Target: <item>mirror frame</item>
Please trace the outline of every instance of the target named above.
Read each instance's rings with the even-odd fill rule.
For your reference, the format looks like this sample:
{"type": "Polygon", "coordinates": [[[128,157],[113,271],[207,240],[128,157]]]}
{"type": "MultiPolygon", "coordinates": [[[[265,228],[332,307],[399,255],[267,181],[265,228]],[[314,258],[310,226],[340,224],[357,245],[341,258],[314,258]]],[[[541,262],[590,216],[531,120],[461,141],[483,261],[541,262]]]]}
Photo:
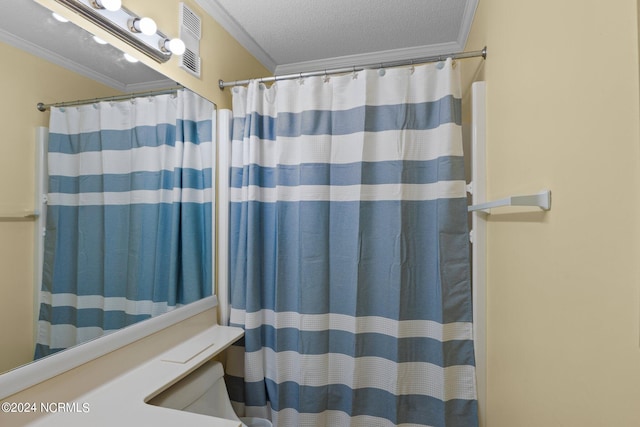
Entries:
{"type": "MultiPolygon", "coordinates": [[[[0,399],[14,394],[111,352],[215,307],[225,312],[228,308],[218,306],[218,300],[215,295],[217,288],[216,284],[222,269],[217,263],[216,253],[221,246],[217,239],[218,230],[214,224],[212,237],[213,249],[213,276],[212,291],[214,295],[178,308],[174,310],[129,326],[120,330],[93,339],[36,361],[29,362],[0,373],[0,399]]],[[[194,92],[216,104],[213,120],[215,139],[217,134],[217,115],[220,111],[215,100],[218,95],[217,86],[213,97],[200,87],[202,79],[197,79],[196,84],[192,84],[194,92]]],[[[143,64],[171,80],[177,82],[177,76],[168,68],[150,64],[141,59],[143,64]]],[[[52,0],[34,0],[38,5],[50,10],[57,10],[57,4],[52,0]]],[[[73,24],[93,34],[81,20],[72,19],[73,24]]],[[[214,217],[217,223],[219,200],[217,196],[213,201],[214,217]]],[[[215,151],[214,163],[216,170],[220,167],[218,163],[218,155],[215,151]]],[[[36,307],[34,313],[37,318],[39,302],[35,297],[34,302],[36,307]]],[[[186,74],[180,77],[189,81],[190,76],[186,74]]],[[[215,314],[212,319],[213,324],[218,323],[215,314]]],[[[218,187],[214,181],[214,187],[218,192],[218,187]]],[[[221,300],[225,301],[225,295],[221,295],[221,300]]],[[[37,319],[33,325],[37,329],[37,319]]],[[[83,76],[76,70],[70,70],[83,76]]],[[[34,290],[39,293],[39,286],[34,290]]],[[[27,51],[31,55],[38,56],[31,52],[27,51]]],[[[24,52],[24,48],[17,47],[24,52]]]]}
{"type": "MultiPolygon", "coordinates": [[[[21,110],[28,102],[29,111],[20,113],[21,119],[16,125],[9,120],[24,144],[17,150],[25,177],[18,187],[25,196],[17,198],[13,193],[2,194],[5,199],[0,214],[5,217],[0,220],[7,231],[2,234],[16,232],[21,244],[20,251],[16,251],[16,274],[1,287],[12,296],[7,302],[11,308],[6,317],[13,322],[20,322],[8,333],[3,335],[4,346],[0,375],[32,362],[38,334],[42,266],[43,232],[45,227],[46,207],[43,196],[46,196],[46,141],[48,137],[48,114],[38,113],[32,108],[39,99],[41,93],[47,102],[95,98],[106,96],[152,91],[177,84],[175,80],[157,69],[142,63],[130,65],[124,61],[115,68],[126,74],[131,72],[139,78],[120,80],[110,73],[101,74],[101,69],[93,70],[88,64],[79,59],[64,61],[63,57],[32,41],[19,32],[14,34],[12,26],[0,25],[0,44],[8,55],[5,59],[13,64],[3,76],[13,81],[23,61],[31,65],[36,75],[54,70],[59,78],[65,78],[63,87],[75,85],[76,79],[82,80],[72,98],[57,98],[64,90],[58,89],[50,91],[37,89],[30,92],[20,105],[21,110]],[[137,74],[141,67],[153,71],[150,76],[137,74]],[[35,264],[30,269],[28,262],[35,264]],[[32,149],[35,156],[28,154],[32,149]],[[28,243],[34,245],[31,251],[28,243]],[[34,196],[28,196],[33,190],[34,196]],[[19,315],[19,320],[13,317],[19,315]]],[[[78,36],[80,43],[88,44],[89,31],[73,21],[58,27],[53,25],[55,37],[78,36]],[[65,28],[58,33],[54,30],[65,28]]],[[[28,11],[34,10],[38,20],[33,22],[35,26],[49,25],[40,19],[45,16],[50,20],[51,9],[39,1],[25,2],[12,0],[4,3],[8,9],[23,2],[28,11]]],[[[98,55],[118,60],[122,54],[115,46],[96,46],[98,55]]],[[[35,86],[26,78],[18,80],[14,87],[35,86]]]]}
{"type": "MultiPolygon", "coordinates": [[[[126,327],[114,332],[83,343],[77,346],[69,348],[38,360],[37,363],[28,363],[0,375],[0,400],[5,398],[107,354],[132,343],[208,310],[214,308],[218,305],[217,297],[213,295],[174,310],[126,327]]],[[[216,324],[215,314],[212,320],[216,324]]]]}

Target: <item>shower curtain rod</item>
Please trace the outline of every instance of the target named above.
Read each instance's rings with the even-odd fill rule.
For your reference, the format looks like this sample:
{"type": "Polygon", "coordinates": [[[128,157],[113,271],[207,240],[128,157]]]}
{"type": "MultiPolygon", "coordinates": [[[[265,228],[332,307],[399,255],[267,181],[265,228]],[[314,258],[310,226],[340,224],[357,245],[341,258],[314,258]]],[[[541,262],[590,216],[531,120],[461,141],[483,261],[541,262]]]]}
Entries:
{"type": "Polygon", "coordinates": [[[443,54],[435,56],[381,63],[376,63],[358,66],[347,67],[316,71],[296,73],[284,75],[267,77],[255,79],[241,80],[226,82],[221,79],[218,81],[220,90],[224,90],[225,87],[230,87],[247,85],[253,80],[257,80],[260,82],[271,82],[301,78],[334,74],[340,74],[361,71],[365,69],[369,69],[388,68],[429,63],[443,61],[449,58],[454,59],[463,59],[481,57],[486,60],[487,52],[486,45],[482,50],[449,54],[443,54]]]}
{"type": "Polygon", "coordinates": [[[156,90],[154,91],[140,92],[114,96],[81,100],[56,103],[49,104],[39,103],[37,105],[37,109],[42,112],[44,112],[51,107],[61,107],[85,105],[103,101],[114,101],[131,99],[150,96],[175,93],[179,90],[185,88],[181,84],[174,87],[156,90]]]}

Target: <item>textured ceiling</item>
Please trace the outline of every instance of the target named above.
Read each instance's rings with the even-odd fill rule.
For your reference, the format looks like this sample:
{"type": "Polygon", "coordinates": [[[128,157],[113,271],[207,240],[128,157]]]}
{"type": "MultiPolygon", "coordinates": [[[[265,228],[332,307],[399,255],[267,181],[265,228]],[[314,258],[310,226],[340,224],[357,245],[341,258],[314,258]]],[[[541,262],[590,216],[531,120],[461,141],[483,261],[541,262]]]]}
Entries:
{"type": "Polygon", "coordinates": [[[409,59],[463,51],[478,0],[275,0],[250,1],[246,0],[196,0],[200,6],[219,22],[269,69],[278,73],[366,64],[378,62],[409,59]]]}
{"type": "MultiPolygon", "coordinates": [[[[397,61],[463,51],[478,0],[194,0],[273,73],[280,74],[397,61]]],[[[97,45],[88,33],[70,23],[63,24],[54,20],[48,10],[31,0],[0,0],[0,40],[125,92],[134,92],[169,86],[171,82],[162,75],[140,63],[132,64],[125,61],[120,51],[114,47],[97,45]]]]}

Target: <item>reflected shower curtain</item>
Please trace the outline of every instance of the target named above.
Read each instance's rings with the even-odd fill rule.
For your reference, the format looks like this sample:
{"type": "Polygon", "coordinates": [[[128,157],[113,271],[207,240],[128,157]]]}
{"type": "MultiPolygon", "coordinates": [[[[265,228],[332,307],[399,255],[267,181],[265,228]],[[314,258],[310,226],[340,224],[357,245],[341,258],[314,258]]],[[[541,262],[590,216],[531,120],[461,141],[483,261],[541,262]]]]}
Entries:
{"type": "Polygon", "coordinates": [[[120,102],[103,102],[77,107],[51,108],[48,158],[49,184],[43,277],[36,358],[44,356],[210,295],[212,291],[212,134],[213,104],[187,90],[181,90],[175,95],[161,95],[120,102]]]}
{"type": "Polygon", "coordinates": [[[318,77],[280,82],[269,88],[254,81],[246,88],[234,88],[233,111],[230,225],[230,260],[231,324],[245,328],[244,347],[232,347],[227,368],[228,387],[237,412],[272,418],[276,426],[377,426],[412,425],[476,427],[477,423],[466,197],[462,149],[459,74],[450,60],[440,63],[380,72],[372,70],[336,77],[318,77]]]}

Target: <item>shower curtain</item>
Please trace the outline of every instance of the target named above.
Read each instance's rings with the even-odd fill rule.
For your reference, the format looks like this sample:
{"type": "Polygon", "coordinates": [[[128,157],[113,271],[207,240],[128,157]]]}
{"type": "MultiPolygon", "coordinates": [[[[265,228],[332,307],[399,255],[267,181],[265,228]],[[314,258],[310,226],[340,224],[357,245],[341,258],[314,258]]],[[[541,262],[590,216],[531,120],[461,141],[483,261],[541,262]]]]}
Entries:
{"type": "Polygon", "coordinates": [[[270,417],[276,426],[377,426],[414,425],[471,427],[477,425],[467,213],[461,131],[461,101],[459,72],[450,61],[402,69],[372,70],[336,77],[317,77],[279,82],[269,88],[257,82],[233,90],[233,110],[230,212],[230,264],[231,324],[245,328],[244,346],[231,349],[227,370],[227,383],[235,408],[248,416],[270,417]]]}
{"type": "Polygon", "coordinates": [[[103,102],[77,107],[51,108],[48,158],[49,186],[43,274],[36,354],[38,358],[202,298],[212,294],[212,230],[213,104],[185,89],[174,95],[161,95],[120,102],[103,102]]]}

